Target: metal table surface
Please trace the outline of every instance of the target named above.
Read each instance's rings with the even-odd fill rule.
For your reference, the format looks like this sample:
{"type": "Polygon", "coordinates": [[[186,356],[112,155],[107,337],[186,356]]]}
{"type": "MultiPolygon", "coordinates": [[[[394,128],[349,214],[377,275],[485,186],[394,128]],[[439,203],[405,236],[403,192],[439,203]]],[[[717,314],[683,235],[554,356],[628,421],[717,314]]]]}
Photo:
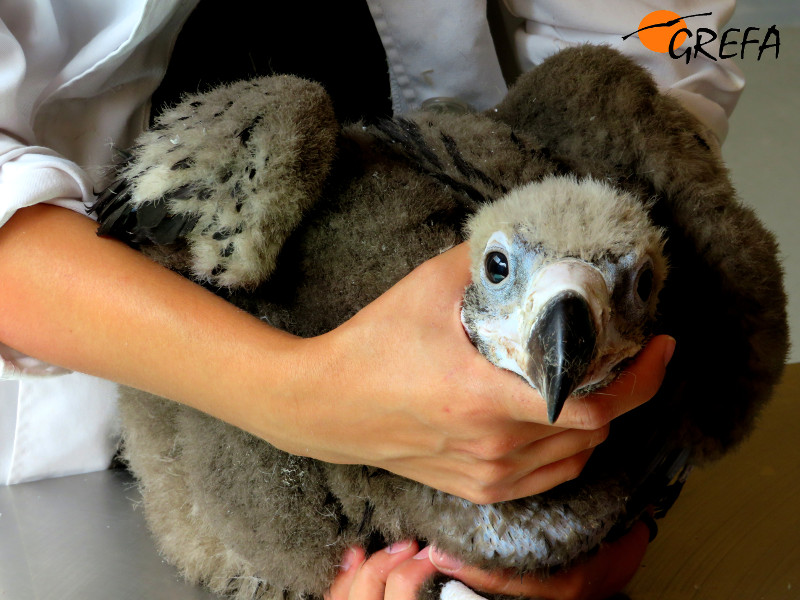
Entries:
{"type": "Polygon", "coordinates": [[[175,569],[160,558],[145,524],[142,511],[135,508],[140,496],[126,471],[109,470],[85,475],[79,475],[0,488],[0,600],[210,600],[216,597],[203,589],[186,584],[175,569]]]}
{"type": "MultiPolygon", "coordinates": [[[[755,599],[776,600],[800,598],[800,443],[800,364],[790,365],[774,401],[766,409],[756,432],[741,448],[714,466],[692,474],[678,503],[660,525],[661,532],[650,546],[641,569],[625,591],[630,600],[706,600],[755,599]]],[[[209,600],[214,597],[203,589],[185,584],[174,568],[162,561],[147,530],[141,510],[135,508],[140,496],[125,471],[107,471],[0,488],[0,600],[209,600]]]]}

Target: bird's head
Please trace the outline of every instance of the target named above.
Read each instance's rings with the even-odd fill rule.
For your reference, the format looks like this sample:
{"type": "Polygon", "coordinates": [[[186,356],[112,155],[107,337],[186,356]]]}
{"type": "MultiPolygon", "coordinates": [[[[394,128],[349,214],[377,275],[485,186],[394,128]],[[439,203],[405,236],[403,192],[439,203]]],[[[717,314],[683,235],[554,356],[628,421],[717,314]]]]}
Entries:
{"type": "Polygon", "coordinates": [[[481,353],[497,366],[519,374],[546,399],[550,422],[556,422],[567,396],[605,386],[616,374],[615,366],[636,354],[646,341],[656,314],[657,298],[666,276],[667,262],[664,256],[664,232],[650,222],[645,204],[631,195],[596,180],[552,176],[516,189],[476,213],[467,225],[472,267],[472,282],[466,290],[461,318],[469,336],[481,353]]]}

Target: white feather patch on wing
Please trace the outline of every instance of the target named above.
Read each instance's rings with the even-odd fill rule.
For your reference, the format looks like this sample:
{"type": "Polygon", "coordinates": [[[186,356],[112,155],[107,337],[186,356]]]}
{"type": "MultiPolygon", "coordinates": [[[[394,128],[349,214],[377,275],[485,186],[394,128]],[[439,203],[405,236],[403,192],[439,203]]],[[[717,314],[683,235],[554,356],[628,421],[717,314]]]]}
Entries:
{"type": "Polygon", "coordinates": [[[486,600],[485,597],[481,596],[469,588],[461,582],[456,580],[451,580],[442,586],[440,600],[486,600]]]}

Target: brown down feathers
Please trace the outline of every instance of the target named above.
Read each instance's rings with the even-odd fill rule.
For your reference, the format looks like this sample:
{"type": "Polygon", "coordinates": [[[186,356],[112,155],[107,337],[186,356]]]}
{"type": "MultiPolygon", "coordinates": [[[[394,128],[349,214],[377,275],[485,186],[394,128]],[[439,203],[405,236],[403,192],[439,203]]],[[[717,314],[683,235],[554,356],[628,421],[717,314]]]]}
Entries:
{"type": "Polygon", "coordinates": [[[678,347],[662,389],[653,401],[615,421],[610,436],[578,481],[537,497],[484,509],[370,467],[330,465],[284,453],[242,431],[186,407],[133,390],[123,392],[125,455],[141,484],[147,520],[164,555],[194,581],[239,599],[321,597],[347,545],[421,538],[476,564],[543,573],[580,559],[632,510],[626,501],[636,490],[631,472],[643,468],[632,455],[687,449],[694,464],[722,455],[745,436],[780,375],[786,352],[785,300],[774,239],[736,197],[723,164],[702,138],[700,125],[672,99],[659,93],[647,72],[609,48],[586,46],[558,53],[521,78],[493,112],[460,116],[421,113],[375,125],[335,124],[325,93],[317,85],[287,77],[274,77],[187,97],[143,137],[122,174],[131,184],[131,206],[167,197],[173,214],[193,215],[201,222],[182,239],[164,245],[139,243],[144,251],[295,335],[314,336],[337,326],[426,259],[463,240],[466,218],[512,189],[552,174],[590,177],[610,184],[644,202],[654,223],[667,231],[668,279],[660,297],[656,332],[675,336],[678,347]],[[517,528],[548,551],[525,558],[488,558],[470,549],[468,540],[481,535],[485,524],[517,528]],[[200,177],[211,177],[209,184],[196,187],[200,177]]]}

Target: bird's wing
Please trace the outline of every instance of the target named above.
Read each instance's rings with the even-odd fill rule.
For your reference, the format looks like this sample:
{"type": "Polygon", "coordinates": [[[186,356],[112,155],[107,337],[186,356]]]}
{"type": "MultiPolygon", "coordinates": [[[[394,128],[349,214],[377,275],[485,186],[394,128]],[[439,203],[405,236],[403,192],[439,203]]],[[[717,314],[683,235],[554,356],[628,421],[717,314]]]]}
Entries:
{"type": "Polygon", "coordinates": [[[339,130],[328,95],[316,84],[293,77],[277,76],[244,81],[188,97],[158,118],[154,127],[142,134],[117,169],[117,178],[99,197],[93,208],[100,223],[99,233],[115,236],[144,250],[163,263],[211,285],[230,288],[253,287],[269,277],[284,241],[319,197],[333,159],[339,130]]]}

